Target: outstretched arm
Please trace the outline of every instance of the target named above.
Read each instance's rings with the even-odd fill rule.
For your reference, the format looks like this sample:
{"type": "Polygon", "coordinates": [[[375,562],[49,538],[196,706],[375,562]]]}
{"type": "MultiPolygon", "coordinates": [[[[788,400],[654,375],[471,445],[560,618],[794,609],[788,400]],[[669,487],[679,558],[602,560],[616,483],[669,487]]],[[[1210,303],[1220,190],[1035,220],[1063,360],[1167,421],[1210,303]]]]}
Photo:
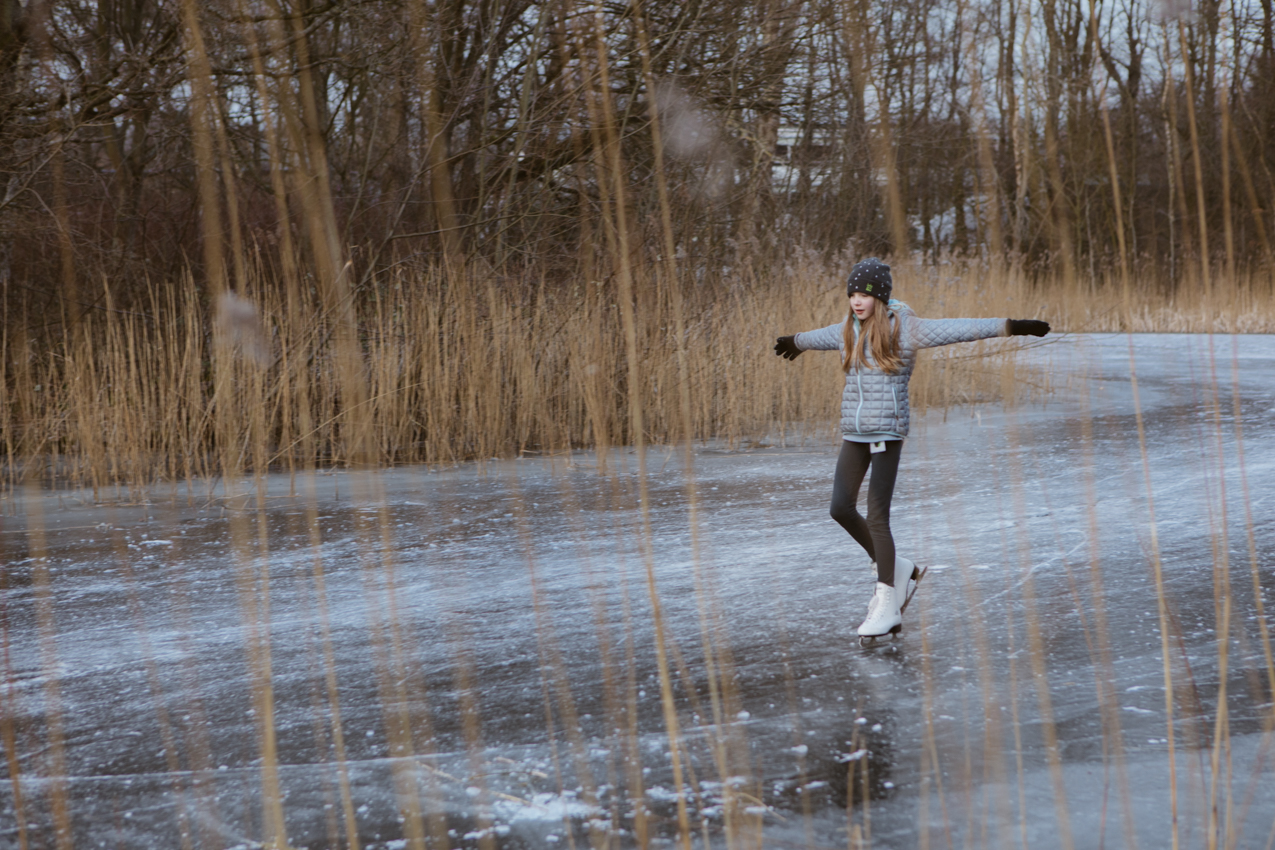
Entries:
{"type": "Polygon", "coordinates": [[[805,350],[839,350],[843,338],[845,319],[840,322],[817,330],[777,338],[774,349],[776,354],[792,361],[805,350]]]}
{"type": "Polygon", "coordinates": [[[917,349],[941,346],[955,343],[1003,336],[1022,335],[1044,336],[1050,329],[1048,323],[1036,320],[988,319],[959,318],[953,319],[923,319],[913,316],[908,319],[908,330],[912,345],[917,349]]]}

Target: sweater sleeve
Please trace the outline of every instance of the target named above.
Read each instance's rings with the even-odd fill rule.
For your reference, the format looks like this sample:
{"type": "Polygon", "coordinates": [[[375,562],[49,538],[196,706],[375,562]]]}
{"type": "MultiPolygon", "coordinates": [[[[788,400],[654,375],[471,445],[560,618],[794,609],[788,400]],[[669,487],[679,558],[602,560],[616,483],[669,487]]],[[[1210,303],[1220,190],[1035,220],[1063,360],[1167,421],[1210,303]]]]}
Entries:
{"type": "Polygon", "coordinates": [[[843,342],[845,319],[835,324],[820,329],[795,334],[794,341],[797,347],[802,350],[838,350],[843,342]]]}
{"type": "Polygon", "coordinates": [[[911,346],[917,349],[937,347],[954,343],[978,340],[1008,335],[1008,320],[1001,318],[978,319],[974,318],[924,319],[912,315],[906,319],[906,329],[911,346]]]}

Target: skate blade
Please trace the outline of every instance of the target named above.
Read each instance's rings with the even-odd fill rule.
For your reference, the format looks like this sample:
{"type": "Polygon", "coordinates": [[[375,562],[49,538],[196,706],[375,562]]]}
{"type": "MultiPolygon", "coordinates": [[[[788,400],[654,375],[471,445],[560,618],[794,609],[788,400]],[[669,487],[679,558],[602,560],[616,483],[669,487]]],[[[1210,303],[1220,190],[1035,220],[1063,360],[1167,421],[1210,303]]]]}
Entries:
{"type": "Polygon", "coordinates": [[[902,627],[901,623],[892,627],[888,633],[880,635],[863,635],[859,636],[860,648],[870,648],[878,644],[878,640],[884,643],[884,638],[889,637],[892,643],[900,634],[902,627]]]}
{"type": "Polygon", "coordinates": [[[928,565],[918,571],[915,567],[911,579],[914,583],[914,585],[903,603],[900,607],[900,614],[905,611],[915,595],[919,587],[920,582],[928,570],[928,565]]]}

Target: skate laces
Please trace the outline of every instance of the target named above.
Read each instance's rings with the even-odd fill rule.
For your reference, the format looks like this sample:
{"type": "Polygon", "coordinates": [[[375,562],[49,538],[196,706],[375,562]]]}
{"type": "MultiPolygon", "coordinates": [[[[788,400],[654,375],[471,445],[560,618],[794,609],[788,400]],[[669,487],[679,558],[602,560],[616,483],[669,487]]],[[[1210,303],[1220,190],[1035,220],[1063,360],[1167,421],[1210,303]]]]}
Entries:
{"type": "Polygon", "coordinates": [[[896,596],[896,588],[882,582],[878,582],[877,587],[871,607],[871,614],[876,612],[882,604],[887,605],[882,613],[888,615],[889,612],[899,612],[901,606],[896,596]]]}

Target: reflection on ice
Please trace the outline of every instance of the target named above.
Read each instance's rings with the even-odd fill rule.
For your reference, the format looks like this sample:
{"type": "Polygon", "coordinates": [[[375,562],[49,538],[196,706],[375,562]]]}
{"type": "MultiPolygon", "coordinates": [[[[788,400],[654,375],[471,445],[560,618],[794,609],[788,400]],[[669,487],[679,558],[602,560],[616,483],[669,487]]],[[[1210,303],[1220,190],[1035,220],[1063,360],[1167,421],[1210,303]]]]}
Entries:
{"type": "Polygon", "coordinates": [[[929,416],[906,443],[892,523],[902,553],[930,568],[897,641],[861,651],[854,636],[874,580],[864,556],[826,515],[836,443],[827,436],[748,450],[701,446],[690,474],[679,450],[650,450],[645,526],[633,453],[533,458],[454,467],[270,478],[266,498],[157,488],[148,504],[87,504],[85,493],[23,494],[4,502],[2,738],[8,781],[0,784],[0,847],[51,846],[63,826],[78,846],[257,846],[279,816],[293,847],[635,845],[687,835],[692,843],[915,846],[927,840],[969,847],[1168,846],[1175,824],[1185,847],[1214,834],[1262,847],[1275,823],[1269,613],[1275,586],[1269,480],[1275,480],[1275,338],[1147,336],[1132,339],[1145,432],[1145,468],[1131,389],[1129,337],[1074,337],[1030,353],[1060,387],[1046,406],[929,416]],[[656,586],[670,678],[660,681],[650,581],[656,586]],[[680,788],[674,776],[667,712],[677,719],[680,788]],[[688,517],[696,497],[698,557],[688,517]]]}

